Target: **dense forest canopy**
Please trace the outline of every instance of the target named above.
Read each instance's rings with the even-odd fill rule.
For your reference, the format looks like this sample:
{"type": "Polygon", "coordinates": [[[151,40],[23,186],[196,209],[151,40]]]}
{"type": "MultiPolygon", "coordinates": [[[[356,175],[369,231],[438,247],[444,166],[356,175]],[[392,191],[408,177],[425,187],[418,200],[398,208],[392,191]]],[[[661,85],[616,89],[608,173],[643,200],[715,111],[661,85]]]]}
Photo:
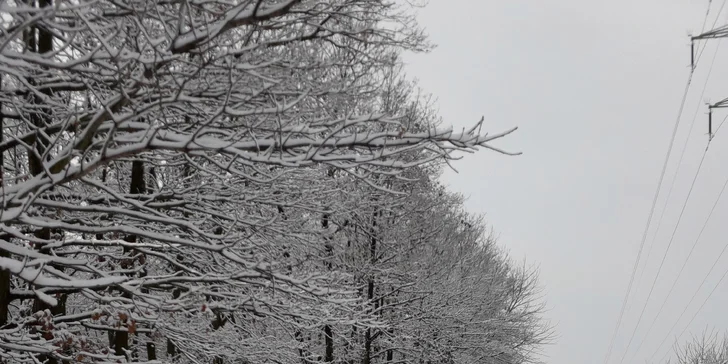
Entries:
{"type": "Polygon", "coordinates": [[[512,132],[485,133],[482,120],[466,130],[443,129],[431,103],[403,74],[401,56],[406,51],[427,51],[431,46],[415,21],[411,4],[380,0],[232,0],[228,1],[124,0],[21,0],[1,2],[0,75],[0,148],[2,187],[0,191],[0,360],[10,363],[135,362],[194,363],[534,363],[539,347],[551,338],[550,327],[542,321],[543,304],[534,270],[514,264],[490,237],[482,219],[464,211],[462,198],[438,184],[439,173],[458,153],[487,149],[508,155],[490,143],[512,132]]]}

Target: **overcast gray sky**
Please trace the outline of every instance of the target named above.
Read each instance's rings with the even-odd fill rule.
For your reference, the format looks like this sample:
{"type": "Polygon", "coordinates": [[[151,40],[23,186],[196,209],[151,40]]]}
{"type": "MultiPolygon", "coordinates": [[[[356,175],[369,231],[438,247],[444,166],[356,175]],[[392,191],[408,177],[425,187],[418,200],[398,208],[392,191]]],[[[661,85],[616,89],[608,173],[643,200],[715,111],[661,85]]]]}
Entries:
{"type": "MultiPolygon", "coordinates": [[[[420,21],[438,47],[433,53],[408,57],[408,73],[420,80],[421,87],[437,96],[441,114],[447,123],[462,127],[485,116],[487,129],[497,132],[516,125],[521,129],[499,145],[525,154],[515,158],[482,151],[455,164],[461,173],[449,173],[444,177],[453,189],[469,196],[468,209],[485,215],[514,257],[538,264],[550,310],[547,317],[557,325],[558,343],[546,349],[546,363],[603,363],[637,252],[689,71],[689,31],[700,32],[709,0],[621,0],[599,1],[568,0],[538,1],[433,0],[420,14],[420,21]]],[[[638,330],[624,363],[645,363],[673,325],[728,240],[728,193],[718,206],[670,298],[666,296],[728,175],[728,125],[712,142],[638,330]],[[634,354],[663,301],[666,306],[640,350],[634,354]]],[[[620,363],[670,239],[707,142],[707,119],[704,98],[714,102],[728,96],[728,45],[710,42],[696,70],[653,226],[656,225],[693,117],[698,114],[666,213],[642,278],[636,285],[609,363],[620,363]],[[701,93],[715,49],[720,49],[703,99],[701,93]]],[[[705,329],[728,330],[728,277],[691,324],[683,338],[701,334],[705,329]]],[[[669,344],[683,329],[728,267],[727,252],[669,338],[669,344]]],[[[724,1],[714,0],[709,25],[724,1]]],[[[715,115],[717,125],[728,113],[725,109],[715,115]]],[[[717,24],[726,24],[728,5],[717,24]]],[[[669,345],[665,345],[655,358],[662,359],[669,345]]],[[[650,231],[643,258],[652,242],[650,231]]]]}

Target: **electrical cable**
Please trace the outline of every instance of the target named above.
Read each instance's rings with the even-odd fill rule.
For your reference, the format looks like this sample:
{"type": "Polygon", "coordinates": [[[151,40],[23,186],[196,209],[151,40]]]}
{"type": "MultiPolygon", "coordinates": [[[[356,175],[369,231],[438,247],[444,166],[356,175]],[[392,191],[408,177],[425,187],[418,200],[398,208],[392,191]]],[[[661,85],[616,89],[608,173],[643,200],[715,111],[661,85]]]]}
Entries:
{"type": "MultiPolygon", "coordinates": [[[[674,142],[685,105],[694,73],[695,67],[699,62],[695,62],[689,74],[682,99],[669,144],[653,200],[636,259],[632,271],[625,296],[623,300],[621,310],[606,353],[604,359],[603,363],[606,364],[610,358],[618,332],[622,322],[627,304],[632,288],[637,270],[644,247],[649,229],[662,185],[674,142]]],[[[703,26],[703,32],[709,16],[712,0],[710,0],[703,26]]],[[[721,12],[726,1],[724,0],[721,10],[721,12]]],[[[641,321],[642,313],[639,317],[641,321]]],[[[633,331],[632,337],[635,336],[633,331]]],[[[702,50],[699,55],[702,55],[702,50]]],[[[629,349],[629,343],[627,349],[629,349]]]]}
{"type": "MultiPolygon", "coordinates": [[[[685,327],[681,332],[676,338],[675,341],[678,342],[687,329],[701,311],[723,281],[728,275],[728,270],[726,270],[719,281],[715,285],[709,294],[703,302],[699,308],[685,327]]],[[[663,340],[655,353],[649,358],[648,362],[652,359],[662,346],[667,338],[669,337],[669,334],[679,321],[678,320],[668,334],[663,340]]],[[[707,280],[708,275],[707,274],[703,281],[693,296],[690,302],[691,304],[697,294],[707,280]]],[[[716,260],[709,273],[711,273],[717,264],[720,258],[728,247],[728,244],[724,249],[716,260]]],[[[662,362],[669,354],[669,350],[661,360],[662,362]]],[[[681,318],[689,306],[688,304],[685,309],[681,315],[681,318]]]]}
{"type": "MultiPolygon", "coordinates": [[[[720,16],[726,4],[726,0],[724,0],[721,5],[715,19],[712,25],[711,29],[715,29],[715,27],[720,16]]],[[[702,35],[705,31],[705,27],[710,11],[710,6],[712,2],[712,0],[710,0],[708,7],[708,12],[707,10],[706,15],[702,28],[701,33],[702,35]]],[[[704,42],[704,44],[697,57],[695,63],[697,65],[704,51],[707,46],[707,42],[704,42]]]]}
{"type": "MultiPolygon", "coordinates": [[[[728,248],[728,244],[726,244],[720,254],[718,255],[710,269],[703,279],[700,285],[694,293],[691,299],[685,307],[680,315],[663,339],[655,352],[651,355],[649,360],[651,360],[660,350],[669,336],[675,328],[704,285],[708,278],[715,268],[717,264],[728,248]]],[[[727,178],[713,206],[702,227],[697,239],[700,239],[717,205],[728,185],[728,180],[727,178]]],[[[722,121],[721,125],[728,119],[728,115],[722,121]]],[[[693,318],[690,323],[695,319],[693,318]]]]}
{"type": "Polygon", "coordinates": [[[678,219],[672,233],[666,249],[661,261],[647,297],[641,311],[634,329],[631,335],[624,354],[620,360],[620,364],[623,363],[625,357],[633,340],[637,330],[641,322],[650,299],[654,290],[657,281],[659,277],[675,237],[681,221],[695,186],[695,184],[700,174],[705,157],[707,154],[707,147],[703,154],[694,177],[691,183],[691,185],[680,212],[678,219]]]}
{"type": "Polygon", "coordinates": [[[691,68],[686,84],[683,96],[676,120],[674,125],[672,134],[664,160],[662,169],[646,224],[637,256],[635,261],[630,279],[625,296],[622,303],[622,307],[606,354],[603,363],[607,363],[611,355],[617,334],[624,316],[626,306],[633,284],[644,246],[657,202],[664,178],[682,115],[694,73],[694,68],[691,68]]]}
{"type": "MultiPolygon", "coordinates": [[[[658,223],[653,235],[649,246],[647,255],[645,259],[645,263],[637,280],[639,282],[641,281],[652,251],[656,237],[662,225],[662,223],[677,177],[681,168],[687,146],[693,131],[696,119],[702,105],[698,104],[691,122],[689,132],[682,149],[676,170],[673,174],[667,196],[664,203],[661,214],[658,220],[658,223]]],[[[720,44],[720,41],[719,43],[708,70],[708,73],[699,99],[702,99],[705,93],[717,56],[720,44]]]]}
{"type": "MultiPolygon", "coordinates": [[[[663,300],[657,314],[651,323],[647,331],[640,342],[632,357],[633,359],[641,348],[646,339],[649,335],[656,322],[663,310],[684,270],[698,243],[703,232],[703,230],[701,230],[682,266],[670,289],[669,289],[667,297],[663,300]]],[[[697,106],[688,135],[683,148],[678,166],[673,178],[667,199],[669,199],[672,190],[686,150],[688,142],[690,139],[697,115],[700,109],[700,105],[697,106]]],[[[719,43],[710,65],[704,86],[699,99],[702,99],[708,84],[709,79],[719,50],[720,42],[719,43]]],[[[658,221],[657,231],[658,230],[662,221],[662,216],[664,216],[665,209],[663,209],[663,213],[658,221]]],[[[712,215],[715,205],[714,206],[710,213],[712,215]]],[[[724,119],[719,126],[720,127],[726,119],[724,119]]],[[[649,249],[647,259],[649,259],[649,249]]],[[[703,229],[706,228],[704,224],[703,229]]],[[[716,129],[717,134],[718,129],[716,129]]],[[[646,268],[647,263],[645,263],[646,268]]]]}

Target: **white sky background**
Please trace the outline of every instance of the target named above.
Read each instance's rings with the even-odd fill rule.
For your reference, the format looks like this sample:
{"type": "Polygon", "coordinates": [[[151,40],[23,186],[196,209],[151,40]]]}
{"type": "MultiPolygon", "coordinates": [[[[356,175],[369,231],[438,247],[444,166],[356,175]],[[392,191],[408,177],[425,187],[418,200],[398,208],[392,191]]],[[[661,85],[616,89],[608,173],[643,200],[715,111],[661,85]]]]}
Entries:
{"type": "MultiPolygon", "coordinates": [[[[547,316],[557,324],[558,342],[546,349],[546,363],[577,364],[602,363],[616,322],[688,75],[690,62],[688,32],[700,32],[709,0],[621,0],[599,1],[568,0],[538,1],[432,0],[418,17],[438,47],[433,53],[408,57],[408,74],[419,79],[422,87],[436,96],[445,123],[463,127],[485,116],[487,129],[496,132],[516,125],[521,129],[497,145],[525,153],[514,158],[483,151],[456,163],[460,173],[449,173],[444,177],[452,189],[469,196],[468,210],[484,214],[513,256],[540,265],[540,276],[551,309],[547,316]]],[[[646,332],[706,218],[728,174],[728,123],[713,141],[635,338],[623,363],[644,363],[668,332],[728,239],[728,192],[724,196],[667,304],[641,350],[633,357],[634,351],[646,332]]],[[[668,207],[642,280],[636,283],[636,296],[632,296],[609,363],[620,362],[666,248],[707,141],[707,108],[699,105],[709,98],[712,103],[728,96],[728,43],[721,48],[703,100],[700,96],[718,40],[710,42],[695,73],[653,225],[657,222],[695,111],[698,115],[668,207]]],[[[683,340],[691,334],[699,335],[707,328],[728,332],[728,277],[690,327],[683,340]]],[[[682,330],[728,267],[727,252],[672,335],[669,343],[682,330]]],[[[723,1],[714,0],[709,26],[723,1]]],[[[715,113],[715,125],[728,115],[728,109],[715,113]]],[[[717,24],[726,24],[728,4],[717,24]]],[[[650,231],[643,258],[652,242],[650,231]]],[[[656,358],[666,353],[666,344],[656,358]]]]}

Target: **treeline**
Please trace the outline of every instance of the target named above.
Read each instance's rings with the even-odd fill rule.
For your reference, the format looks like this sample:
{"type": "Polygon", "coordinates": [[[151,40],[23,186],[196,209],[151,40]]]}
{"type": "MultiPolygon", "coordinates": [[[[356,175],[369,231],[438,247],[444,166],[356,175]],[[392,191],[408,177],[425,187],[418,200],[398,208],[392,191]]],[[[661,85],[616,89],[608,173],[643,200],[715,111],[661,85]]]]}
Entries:
{"type": "Polygon", "coordinates": [[[684,340],[675,343],[671,351],[673,355],[668,356],[671,352],[669,351],[660,361],[666,364],[722,364],[728,362],[728,339],[723,335],[719,335],[714,332],[710,333],[706,332],[701,336],[695,336],[690,339],[684,340]],[[667,361],[664,357],[668,357],[667,361]]]}
{"type": "Polygon", "coordinates": [[[456,154],[485,148],[508,154],[489,143],[510,133],[482,133],[482,121],[463,131],[442,128],[431,104],[401,72],[401,53],[430,49],[407,4],[378,0],[237,0],[233,1],[91,0],[66,1],[20,0],[1,5],[0,72],[0,151],[2,179],[0,224],[0,360],[9,363],[105,363],[134,362],[187,363],[535,363],[539,348],[551,339],[551,328],[542,320],[543,305],[535,271],[512,263],[491,238],[482,219],[464,211],[462,198],[437,183],[439,173],[456,154]]]}

